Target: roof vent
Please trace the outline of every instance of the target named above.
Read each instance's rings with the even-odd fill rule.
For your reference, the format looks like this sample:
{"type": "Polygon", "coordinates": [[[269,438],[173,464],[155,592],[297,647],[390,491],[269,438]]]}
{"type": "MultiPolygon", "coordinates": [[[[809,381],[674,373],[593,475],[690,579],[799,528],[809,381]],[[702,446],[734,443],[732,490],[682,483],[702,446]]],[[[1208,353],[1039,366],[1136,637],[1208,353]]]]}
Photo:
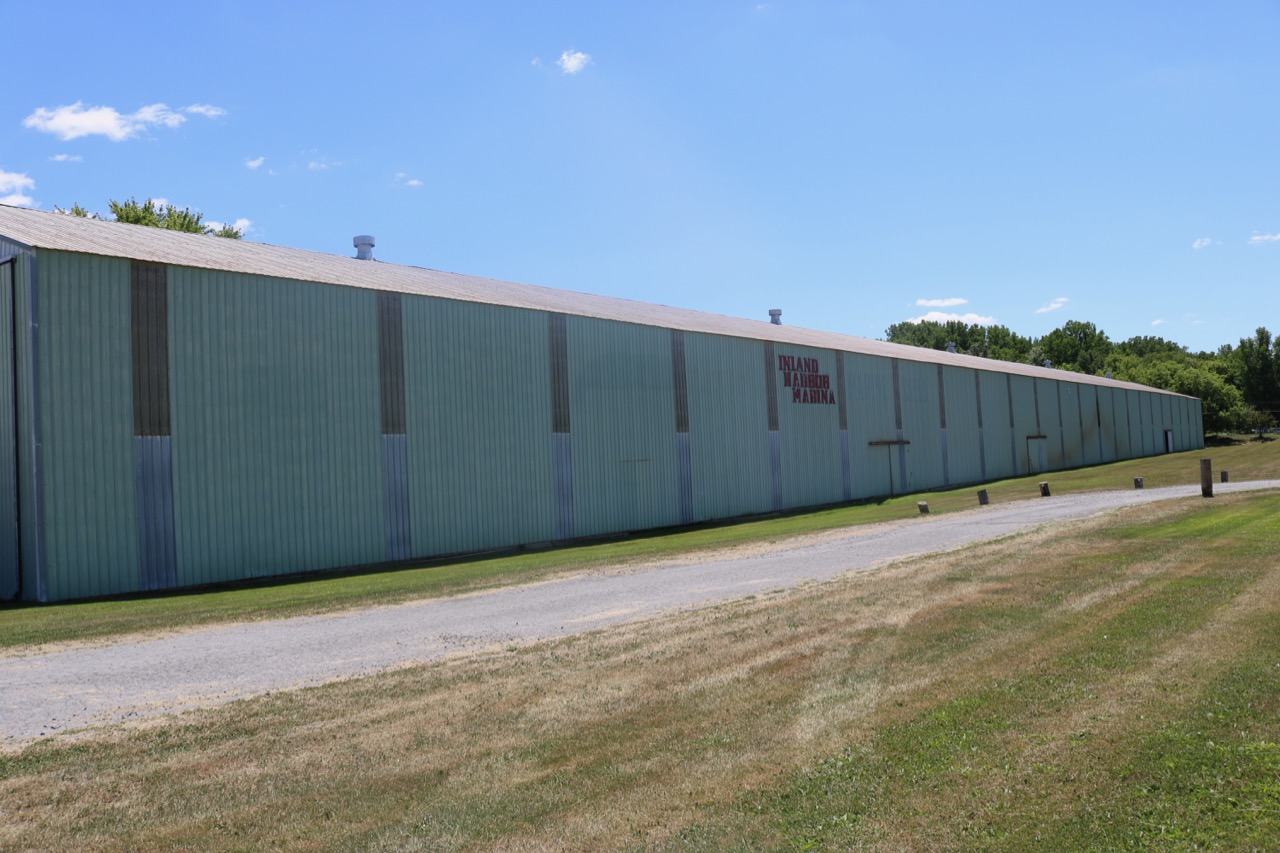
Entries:
{"type": "Polygon", "coordinates": [[[951,354],[957,354],[957,347],[956,342],[950,341],[946,343],[946,351],[951,354]]]}
{"type": "Polygon", "coordinates": [[[356,259],[365,260],[374,260],[373,253],[373,249],[375,242],[373,235],[358,235],[353,238],[353,244],[357,251],[356,259]]]}
{"type": "Polygon", "coordinates": [[[781,318],[782,310],[777,308],[768,310],[771,324],[776,325],[782,325],[781,318]]]}

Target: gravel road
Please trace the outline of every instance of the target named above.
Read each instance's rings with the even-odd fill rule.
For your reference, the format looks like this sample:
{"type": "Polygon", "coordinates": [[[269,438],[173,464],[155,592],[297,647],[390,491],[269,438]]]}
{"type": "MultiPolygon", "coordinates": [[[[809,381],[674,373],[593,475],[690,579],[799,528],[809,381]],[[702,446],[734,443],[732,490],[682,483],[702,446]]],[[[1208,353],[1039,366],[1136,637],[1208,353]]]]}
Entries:
{"type": "MultiPolygon", "coordinates": [[[[584,632],[678,609],[698,607],[868,569],[883,562],[917,554],[945,551],[1057,521],[1082,518],[1132,504],[1179,497],[1199,497],[1199,486],[1178,487],[1052,497],[804,537],[768,549],[735,549],[733,553],[582,573],[554,580],[459,596],[329,615],[210,627],[153,639],[132,638],[95,646],[49,650],[21,650],[0,654],[0,746],[14,748],[53,734],[215,705],[269,692],[355,677],[456,654],[584,632]]],[[[1215,494],[1252,489],[1280,488],[1280,480],[1214,485],[1215,494]]]]}

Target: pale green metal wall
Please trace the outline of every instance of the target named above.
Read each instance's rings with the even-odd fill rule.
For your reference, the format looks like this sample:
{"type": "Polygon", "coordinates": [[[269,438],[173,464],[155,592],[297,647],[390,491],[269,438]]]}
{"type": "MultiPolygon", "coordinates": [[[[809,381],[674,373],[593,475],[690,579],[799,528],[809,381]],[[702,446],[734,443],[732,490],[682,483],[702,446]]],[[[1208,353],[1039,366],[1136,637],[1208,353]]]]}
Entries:
{"type": "Polygon", "coordinates": [[[406,391],[413,554],[453,553],[554,539],[555,533],[552,501],[551,398],[546,315],[539,312],[421,297],[404,297],[406,391]]]}
{"type": "Polygon", "coordinates": [[[175,267],[169,270],[169,305],[175,526],[179,583],[192,584],[376,562],[384,559],[383,510],[380,474],[376,294],[354,289],[175,267]]]}
{"type": "Polygon", "coordinates": [[[128,260],[43,251],[37,257],[36,305],[29,303],[29,264],[17,264],[19,377],[18,449],[23,537],[23,597],[52,600],[137,591],[156,576],[143,552],[158,547],[155,523],[171,524],[173,585],[184,586],[493,548],[839,502],[847,494],[854,499],[965,484],[1164,450],[1164,429],[1173,429],[1177,450],[1197,447],[1199,402],[1164,395],[930,364],[407,294],[394,295],[395,313],[386,315],[386,293],[180,267],[154,272],[167,297],[165,370],[170,423],[154,437],[137,424],[137,271],[128,260]],[[403,419],[388,427],[388,371],[403,371],[403,419]],[[805,403],[790,383],[795,365],[831,397],[805,403]],[[171,447],[171,467],[147,468],[139,447],[171,447]],[[22,317],[37,316],[37,348],[22,317]]]}

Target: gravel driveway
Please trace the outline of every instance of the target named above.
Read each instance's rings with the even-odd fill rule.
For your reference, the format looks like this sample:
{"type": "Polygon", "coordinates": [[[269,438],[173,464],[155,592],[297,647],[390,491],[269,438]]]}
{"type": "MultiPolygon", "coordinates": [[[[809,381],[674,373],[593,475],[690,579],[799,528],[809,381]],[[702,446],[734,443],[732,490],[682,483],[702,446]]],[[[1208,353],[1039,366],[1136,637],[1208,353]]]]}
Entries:
{"type": "MultiPolygon", "coordinates": [[[[128,639],[97,646],[43,652],[19,651],[0,655],[0,746],[15,747],[51,734],[219,704],[268,692],[360,676],[455,654],[589,631],[681,608],[693,608],[862,570],[904,556],[949,550],[1052,522],[1086,517],[1123,506],[1176,497],[1199,497],[1198,485],[1053,497],[802,537],[774,548],[736,549],[732,554],[661,562],[579,574],[548,581],[447,598],[319,616],[203,628],[156,639],[128,639]]],[[[1215,493],[1280,487],[1280,480],[1214,485],[1215,493]]]]}

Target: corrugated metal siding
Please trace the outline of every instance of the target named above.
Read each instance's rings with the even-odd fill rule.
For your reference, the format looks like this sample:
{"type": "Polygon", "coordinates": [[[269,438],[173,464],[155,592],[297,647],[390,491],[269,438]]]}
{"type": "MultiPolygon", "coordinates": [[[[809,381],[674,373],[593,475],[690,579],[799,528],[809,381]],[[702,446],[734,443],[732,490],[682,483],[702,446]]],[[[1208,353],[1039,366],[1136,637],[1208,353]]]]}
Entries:
{"type": "Polygon", "coordinates": [[[1119,457],[1124,459],[1133,457],[1132,448],[1128,400],[1129,393],[1126,389],[1113,392],[1114,402],[1114,409],[1116,421],[1116,440],[1119,457]]]}
{"type": "Polygon", "coordinates": [[[1083,457],[1083,464],[1088,465],[1101,464],[1102,454],[1099,436],[1097,390],[1096,386],[1078,385],[1079,405],[1079,416],[1081,424],[1081,450],[1083,457]]]}
{"type": "Polygon", "coordinates": [[[1065,467],[1065,461],[1063,455],[1063,443],[1059,404],[1059,388],[1061,383],[1056,380],[1042,380],[1035,380],[1037,388],[1041,433],[1048,437],[1045,439],[1049,470],[1059,470],[1065,467]]]}
{"type": "Polygon", "coordinates": [[[782,471],[783,505],[788,508],[837,502],[843,500],[843,480],[839,437],[838,374],[835,354],[830,351],[804,347],[780,346],[776,349],[777,358],[771,367],[777,379],[776,384],[782,471]],[[779,369],[778,359],[791,359],[783,365],[797,368],[816,367],[815,371],[779,369]]]}
{"type": "Polygon", "coordinates": [[[578,536],[677,524],[679,520],[679,492],[670,332],[656,328],[576,317],[568,317],[570,398],[572,424],[575,531],[578,536]]]}
{"type": "Polygon", "coordinates": [[[898,440],[898,430],[893,405],[894,393],[892,364],[890,360],[853,354],[845,356],[846,370],[846,395],[848,402],[848,422],[853,498],[864,498],[891,494],[898,457],[897,447],[883,442],[898,440]]]}
{"type": "Polygon", "coordinates": [[[26,258],[0,242],[0,259],[17,254],[16,262],[0,264],[0,601],[16,598],[20,588],[18,484],[16,421],[17,417],[14,377],[13,295],[17,286],[17,265],[26,263],[26,258]]]}
{"type": "Polygon", "coordinates": [[[994,480],[1016,476],[1016,445],[1010,420],[1011,408],[1006,374],[978,371],[983,409],[983,433],[988,480],[994,480]]]}
{"type": "Polygon", "coordinates": [[[183,268],[169,269],[169,293],[174,497],[179,583],[192,584],[382,561],[386,550],[382,461],[376,293],[183,268]]]}
{"type": "Polygon", "coordinates": [[[1104,462],[1116,461],[1116,425],[1115,418],[1116,400],[1110,389],[1100,389],[1098,396],[1099,408],[1101,421],[1100,426],[1100,434],[1101,450],[1104,462]]]}
{"type": "Polygon", "coordinates": [[[1041,434],[1039,425],[1034,380],[1027,377],[1009,376],[1010,399],[1013,412],[1013,435],[1014,451],[1017,462],[1014,476],[1021,476],[1032,473],[1037,473],[1038,469],[1031,468],[1033,459],[1028,448],[1029,437],[1041,434]]]}
{"type": "Polygon", "coordinates": [[[979,430],[978,388],[975,378],[975,371],[963,368],[944,367],[943,372],[946,412],[948,457],[950,478],[953,485],[975,483],[984,480],[985,452],[979,430]]]}
{"type": "Polygon", "coordinates": [[[141,588],[135,499],[134,430],[129,262],[86,255],[43,252],[39,258],[39,315],[45,521],[45,552],[48,594],[51,600],[135,591],[141,588]]]}
{"type": "Polygon", "coordinates": [[[702,334],[686,334],[685,342],[694,517],[699,521],[765,512],[773,508],[766,385],[761,373],[765,346],[760,342],[702,334]]]}
{"type": "Polygon", "coordinates": [[[908,475],[900,490],[909,492],[946,486],[943,467],[937,371],[935,366],[901,361],[899,373],[904,438],[912,443],[906,446],[908,459],[908,475]]]}
{"type": "Polygon", "coordinates": [[[1064,467],[1073,468],[1085,465],[1083,447],[1083,415],[1080,405],[1080,395],[1083,387],[1077,383],[1064,381],[1059,383],[1060,399],[1060,409],[1063,426],[1064,467]]]}
{"type": "Polygon", "coordinates": [[[405,360],[412,523],[416,555],[453,553],[556,538],[552,463],[552,398],[547,316],[541,313],[420,297],[404,297],[405,360]]]}

